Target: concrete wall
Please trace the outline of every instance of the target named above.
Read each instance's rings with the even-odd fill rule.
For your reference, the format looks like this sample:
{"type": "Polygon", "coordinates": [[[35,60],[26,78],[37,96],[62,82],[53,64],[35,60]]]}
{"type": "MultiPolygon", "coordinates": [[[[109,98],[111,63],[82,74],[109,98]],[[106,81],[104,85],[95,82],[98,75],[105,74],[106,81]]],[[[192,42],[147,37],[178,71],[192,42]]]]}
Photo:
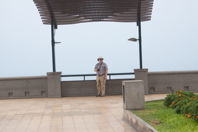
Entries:
{"type": "MultiPolygon", "coordinates": [[[[47,76],[24,77],[3,78],[0,78],[0,99],[19,98],[48,97],[61,97],[80,96],[95,96],[96,94],[96,81],[94,80],[80,81],[62,81],[61,83],[61,72],[57,72],[55,73],[47,73],[47,76]]],[[[113,80],[107,80],[106,87],[106,95],[121,95],[122,93],[122,83],[123,79],[117,79],[113,80]]]]}
{"type": "MultiPolygon", "coordinates": [[[[26,77],[4,78],[0,78],[0,98],[4,99],[11,98],[23,98],[44,97],[59,97],[64,96],[62,97],[73,96],[96,96],[96,80],[78,81],[61,81],[60,72],[56,73],[48,73],[47,76],[26,77]]],[[[144,81],[145,93],[146,94],[169,93],[174,92],[182,89],[188,91],[188,90],[198,92],[198,71],[189,71],[167,72],[150,72],[146,69],[142,70],[144,71],[136,70],[135,73],[136,79],[144,81]]],[[[106,95],[122,95],[122,81],[131,79],[116,79],[114,80],[107,80],[106,87],[106,95]]]]}
{"type": "Polygon", "coordinates": [[[19,98],[30,98],[39,97],[37,98],[46,97],[61,97],[61,79],[60,74],[61,76],[61,72],[50,72],[46,74],[48,75],[47,76],[43,76],[27,77],[23,77],[5,78],[0,78],[0,99],[19,98]]]}
{"type": "Polygon", "coordinates": [[[20,77],[12,78],[0,78],[0,98],[6,99],[9,98],[25,98],[42,97],[47,97],[47,77],[45,76],[39,76],[35,77],[24,77],[18,78],[20,77]]]}
{"type": "Polygon", "coordinates": [[[134,70],[135,76],[135,80],[142,80],[144,83],[144,93],[147,94],[148,94],[148,69],[136,69],[134,70]]]}
{"type": "Polygon", "coordinates": [[[145,94],[144,87],[144,81],[140,80],[132,80],[130,81],[123,81],[122,84],[123,101],[123,108],[127,110],[133,110],[144,109],[144,92],[145,94]]]}
{"type": "Polygon", "coordinates": [[[47,74],[47,78],[48,82],[47,80],[48,84],[48,97],[53,97],[58,98],[56,97],[61,97],[61,72],[48,72],[47,74]]]}
{"type": "Polygon", "coordinates": [[[149,94],[158,93],[169,93],[177,91],[182,89],[188,91],[198,92],[198,71],[178,71],[176,72],[148,72],[148,86],[149,94]]]}
{"type": "MultiPolygon", "coordinates": [[[[63,97],[78,96],[95,96],[97,92],[96,91],[96,81],[94,80],[87,80],[85,81],[64,81],[61,83],[61,87],[62,91],[61,92],[63,97]]],[[[116,80],[107,80],[106,85],[106,95],[121,95],[122,93],[122,83],[123,79],[114,79],[116,80]]],[[[124,79],[125,80],[131,80],[129,79],[124,79]]]]}

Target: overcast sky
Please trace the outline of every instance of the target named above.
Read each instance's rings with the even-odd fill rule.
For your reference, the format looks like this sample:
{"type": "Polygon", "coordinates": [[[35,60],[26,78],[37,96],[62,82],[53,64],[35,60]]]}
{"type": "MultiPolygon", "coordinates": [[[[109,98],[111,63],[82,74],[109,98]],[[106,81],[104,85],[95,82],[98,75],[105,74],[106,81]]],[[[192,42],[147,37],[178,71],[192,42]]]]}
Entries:
{"type": "MultiPolygon", "coordinates": [[[[93,68],[96,62],[96,58],[99,56],[103,56],[109,67],[109,71],[113,73],[118,72],[132,72],[134,68],[139,68],[138,43],[126,41],[131,37],[138,37],[137,32],[138,31],[135,23],[125,23],[99,22],[97,23],[87,23],[70,25],[60,26],[56,32],[56,41],[63,42],[56,46],[56,57],[57,71],[61,71],[64,74],[68,74],[93,73],[93,68]]],[[[198,70],[198,61],[197,57],[198,53],[198,0],[154,0],[154,7],[151,21],[142,23],[143,47],[143,67],[152,71],[198,70]]],[[[43,25],[37,9],[32,0],[0,0],[0,77],[25,76],[46,75],[46,72],[51,72],[52,70],[50,27],[49,25],[43,25]]]]}

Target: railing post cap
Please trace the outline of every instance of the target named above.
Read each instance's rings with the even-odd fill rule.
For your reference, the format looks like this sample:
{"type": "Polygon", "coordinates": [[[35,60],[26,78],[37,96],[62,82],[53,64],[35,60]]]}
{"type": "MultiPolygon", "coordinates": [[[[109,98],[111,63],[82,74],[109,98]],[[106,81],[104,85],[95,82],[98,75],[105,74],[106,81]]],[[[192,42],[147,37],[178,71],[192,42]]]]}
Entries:
{"type": "Polygon", "coordinates": [[[144,68],[146,69],[134,69],[135,72],[148,72],[148,69],[144,68]]]}
{"type": "Polygon", "coordinates": [[[47,75],[61,75],[62,72],[47,72],[47,75]]]}

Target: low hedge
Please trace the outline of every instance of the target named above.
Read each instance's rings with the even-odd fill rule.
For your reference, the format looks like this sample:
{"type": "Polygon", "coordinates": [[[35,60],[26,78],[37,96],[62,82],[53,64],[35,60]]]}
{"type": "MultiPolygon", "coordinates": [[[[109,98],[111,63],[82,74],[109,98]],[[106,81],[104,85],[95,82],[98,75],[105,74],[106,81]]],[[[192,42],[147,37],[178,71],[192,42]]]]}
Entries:
{"type": "Polygon", "coordinates": [[[196,95],[192,92],[182,91],[184,90],[180,90],[176,92],[177,93],[167,95],[166,99],[165,97],[164,105],[171,108],[175,109],[176,113],[185,115],[188,118],[190,118],[198,122],[198,95],[196,95]]]}

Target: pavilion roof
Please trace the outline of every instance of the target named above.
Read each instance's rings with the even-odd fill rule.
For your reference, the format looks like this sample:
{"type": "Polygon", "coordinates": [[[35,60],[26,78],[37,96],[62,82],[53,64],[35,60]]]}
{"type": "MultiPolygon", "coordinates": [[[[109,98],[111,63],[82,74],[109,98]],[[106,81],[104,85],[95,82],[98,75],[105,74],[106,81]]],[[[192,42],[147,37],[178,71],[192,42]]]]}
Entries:
{"type": "MultiPolygon", "coordinates": [[[[43,24],[51,24],[53,19],[53,21],[56,25],[72,24],[87,22],[105,21],[118,22],[137,22],[138,18],[137,13],[138,15],[138,0],[33,0],[37,7],[41,17],[43,24]]],[[[153,5],[153,0],[141,0],[141,21],[147,21],[151,20],[152,11],[153,5]]]]}

